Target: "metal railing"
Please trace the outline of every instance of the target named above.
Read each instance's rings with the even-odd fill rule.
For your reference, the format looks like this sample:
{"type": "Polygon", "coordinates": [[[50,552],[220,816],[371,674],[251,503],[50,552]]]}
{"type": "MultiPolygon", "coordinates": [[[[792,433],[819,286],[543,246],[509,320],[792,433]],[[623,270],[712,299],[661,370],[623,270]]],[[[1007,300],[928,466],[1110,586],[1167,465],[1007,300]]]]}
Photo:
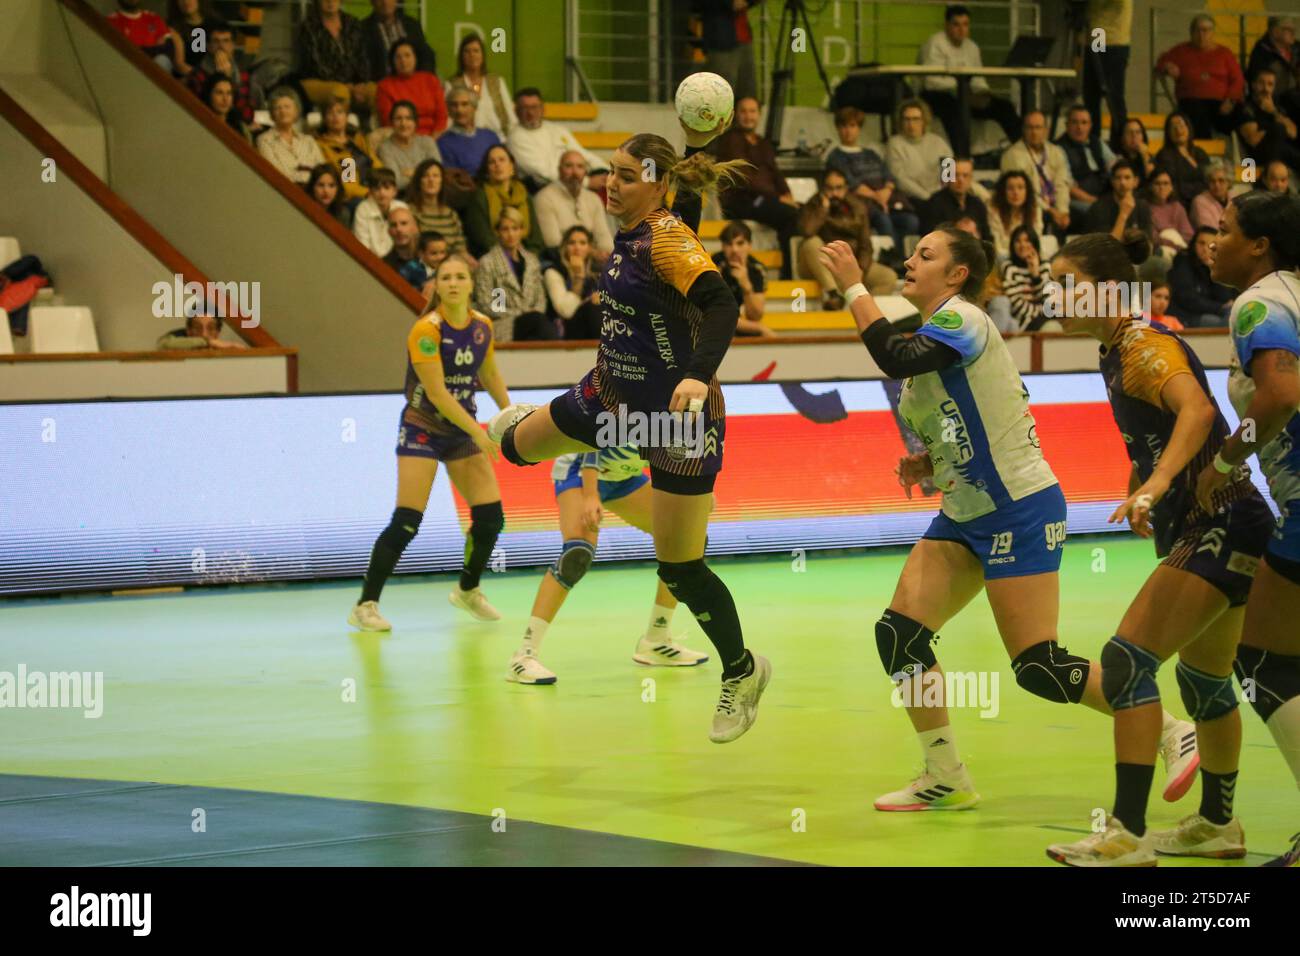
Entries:
{"type": "MultiPolygon", "coordinates": [[[[1213,17],[1216,23],[1215,37],[1216,41],[1234,51],[1244,73],[1252,49],[1257,41],[1266,34],[1268,16],[1289,16],[1300,18],[1300,11],[1277,10],[1246,12],[1213,8],[1191,13],[1178,13],[1152,8],[1149,16],[1148,45],[1149,61],[1152,71],[1161,53],[1189,39],[1189,29],[1192,17],[1204,14],[1213,17]]],[[[1163,102],[1171,111],[1175,106],[1171,84],[1151,82],[1149,97],[1149,112],[1163,112],[1159,105],[1163,102]]]]}

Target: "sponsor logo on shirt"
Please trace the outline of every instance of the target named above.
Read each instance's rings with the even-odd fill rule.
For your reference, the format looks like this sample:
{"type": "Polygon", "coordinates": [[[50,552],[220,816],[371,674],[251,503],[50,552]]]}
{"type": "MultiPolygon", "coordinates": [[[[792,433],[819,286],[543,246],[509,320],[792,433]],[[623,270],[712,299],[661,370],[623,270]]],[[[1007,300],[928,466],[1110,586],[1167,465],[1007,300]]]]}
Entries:
{"type": "Polygon", "coordinates": [[[941,328],[949,330],[954,330],[958,328],[962,325],[963,320],[960,314],[951,310],[944,310],[935,314],[930,321],[941,328]]]}
{"type": "Polygon", "coordinates": [[[425,355],[432,355],[437,354],[437,345],[432,337],[426,336],[422,336],[418,342],[418,347],[421,353],[425,355]]]}
{"type": "Polygon", "coordinates": [[[1261,302],[1253,301],[1244,305],[1238,314],[1235,324],[1235,334],[1243,337],[1247,335],[1264,320],[1267,314],[1267,307],[1261,302]]]}

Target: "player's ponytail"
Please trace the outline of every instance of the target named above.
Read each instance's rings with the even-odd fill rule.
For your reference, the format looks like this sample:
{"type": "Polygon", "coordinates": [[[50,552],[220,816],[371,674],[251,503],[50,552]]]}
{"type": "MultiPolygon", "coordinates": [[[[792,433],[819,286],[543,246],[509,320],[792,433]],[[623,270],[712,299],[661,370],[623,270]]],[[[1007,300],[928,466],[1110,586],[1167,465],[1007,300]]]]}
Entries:
{"type": "Polygon", "coordinates": [[[949,251],[954,266],[965,266],[968,270],[968,274],[959,291],[962,296],[972,302],[977,302],[995,256],[994,248],[991,244],[953,225],[940,225],[935,231],[945,236],[948,242],[949,251]]]}
{"type": "Polygon", "coordinates": [[[1288,271],[1295,270],[1300,263],[1300,199],[1288,195],[1256,191],[1236,197],[1231,201],[1236,208],[1237,225],[1248,239],[1268,238],[1269,252],[1275,270],[1288,271]]]}
{"type": "Polygon", "coordinates": [[[1096,283],[1133,283],[1137,276],[1136,268],[1149,258],[1152,248],[1150,238],[1141,230],[1129,229],[1124,232],[1122,239],[1117,239],[1109,233],[1089,233],[1071,238],[1060,251],[1059,256],[1076,266],[1096,283]]]}
{"type": "Polygon", "coordinates": [[[663,178],[670,192],[680,189],[693,193],[702,194],[742,183],[746,180],[744,169],[753,165],[743,160],[719,161],[708,153],[700,152],[685,158],[680,158],[669,141],[655,134],[636,134],[618,147],[640,162],[648,181],[658,181],[663,178]]]}

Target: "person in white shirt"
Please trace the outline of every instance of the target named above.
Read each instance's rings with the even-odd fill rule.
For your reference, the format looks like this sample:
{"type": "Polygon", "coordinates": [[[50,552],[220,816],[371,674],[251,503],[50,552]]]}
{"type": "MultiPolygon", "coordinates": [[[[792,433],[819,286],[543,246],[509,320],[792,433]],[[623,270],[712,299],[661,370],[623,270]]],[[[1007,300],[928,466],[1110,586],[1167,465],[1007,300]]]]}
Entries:
{"type": "Polygon", "coordinates": [[[897,111],[895,127],[899,132],[890,137],[886,143],[885,160],[900,189],[917,204],[924,203],[942,187],[941,175],[942,163],[953,156],[953,148],[936,134],[929,131],[930,113],[928,106],[921,100],[911,99],[900,104],[897,111]]]}
{"type": "MultiPolygon", "coordinates": [[[[945,7],[945,28],[931,36],[920,48],[917,63],[953,67],[979,68],[983,66],[979,48],[970,37],[970,12],[964,5],[956,4],[945,7]]],[[[1015,141],[1020,131],[1021,121],[1013,104],[1007,99],[993,95],[984,77],[973,77],[970,84],[970,108],[972,118],[994,120],[1002,129],[1008,141],[1015,141]]],[[[943,124],[951,140],[958,120],[957,79],[951,76],[926,76],[923,81],[923,98],[943,124]]]]}
{"type": "Polygon", "coordinates": [[[1035,110],[1026,115],[1021,139],[1003,153],[1000,167],[1002,171],[1019,170],[1025,172],[1033,181],[1039,204],[1058,232],[1063,234],[1070,224],[1070,194],[1074,181],[1067,156],[1062,148],[1047,140],[1047,121],[1043,112],[1035,110]]]}
{"type": "Polygon", "coordinates": [[[545,247],[549,249],[558,248],[566,231],[573,225],[582,225],[592,234],[592,255],[597,264],[603,264],[612,251],[614,242],[604,207],[596,193],[584,187],[587,174],[587,163],[582,154],[575,150],[567,150],[562,154],[559,164],[559,178],[540,190],[533,199],[545,247]]]}
{"type": "Polygon", "coordinates": [[[516,125],[512,126],[507,137],[507,144],[515,158],[519,176],[533,193],[551,181],[558,166],[561,155],[568,150],[576,151],[583,156],[592,175],[587,188],[598,192],[603,186],[609,164],[598,156],[582,148],[571,131],[561,125],[543,119],[543,102],[540,91],[532,86],[517,92],[515,98],[516,125]]]}
{"type": "Polygon", "coordinates": [[[367,178],[368,197],[360,202],[354,211],[353,224],[353,233],[364,246],[381,259],[392,251],[393,241],[388,230],[388,215],[392,208],[407,208],[407,204],[395,198],[397,193],[395,174],[390,169],[379,167],[371,170],[367,178]]]}
{"type": "Polygon", "coordinates": [[[274,165],[284,175],[300,185],[307,182],[314,167],[325,162],[316,140],[297,129],[300,112],[296,95],[281,87],[268,98],[274,126],[259,136],[256,142],[259,153],[274,165]]]}

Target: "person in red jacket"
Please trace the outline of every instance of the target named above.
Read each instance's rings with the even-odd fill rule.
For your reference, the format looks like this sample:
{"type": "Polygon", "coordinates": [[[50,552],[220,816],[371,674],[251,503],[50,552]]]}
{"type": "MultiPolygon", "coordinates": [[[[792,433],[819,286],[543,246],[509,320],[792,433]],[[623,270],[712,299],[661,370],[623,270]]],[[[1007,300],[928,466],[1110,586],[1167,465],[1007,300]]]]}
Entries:
{"type": "Polygon", "coordinates": [[[1234,128],[1234,115],[1245,93],[1245,80],[1240,64],[1228,48],[1214,41],[1214,19],[1206,14],[1198,14],[1192,21],[1190,29],[1191,39],[1164,52],[1157,61],[1155,73],[1169,75],[1175,82],[1175,93],[1179,109],[1193,119],[1195,139],[1213,138],[1215,131],[1230,135],[1234,128]]]}
{"type": "Polygon", "coordinates": [[[177,72],[183,76],[188,74],[191,68],[186,62],[182,40],[157,13],[141,9],[141,0],[117,0],[118,9],[107,17],[108,22],[129,41],[170,73],[177,72]]]}
{"type": "Polygon", "coordinates": [[[381,122],[385,126],[390,125],[391,110],[399,101],[409,101],[417,107],[419,117],[418,134],[436,137],[447,128],[448,114],[441,82],[436,75],[417,69],[418,58],[415,46],[410,40],[400,40],[394,44],[389,53],[392,74],[379,81],[377,89],[377,106],[381,122]]]}

